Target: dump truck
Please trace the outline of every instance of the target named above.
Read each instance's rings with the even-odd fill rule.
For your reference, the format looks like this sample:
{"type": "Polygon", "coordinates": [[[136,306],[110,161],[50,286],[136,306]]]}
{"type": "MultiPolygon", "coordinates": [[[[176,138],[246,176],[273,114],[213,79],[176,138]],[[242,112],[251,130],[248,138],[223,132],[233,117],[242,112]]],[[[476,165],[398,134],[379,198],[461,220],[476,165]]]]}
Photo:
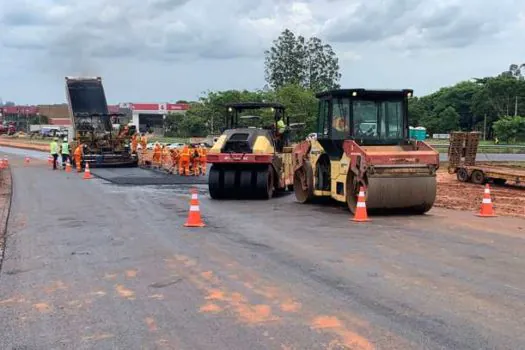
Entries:
{"type": "Polygon", "coordinates": [[[270,199],[276,191],[293,190],[292,149],[287,133],[278,136],[277,129],[277,121],[282,118],[289,127],[289,119],[285,115],[285,107],[278,103],[269,103],[247,102],[226,105],[225,121],[226,129],[208,152],[207,161],[212,164],[209,175],[208,183],[210,196],[214,199],[233,198],[253,198],[270,199]],[[273,113],[270,125],[264,125],[263,117],[255,115],[241,115],[247,111],[262,110],[269,110],[273,113]]]}
{"type": "Polygon", "coordinates": [[[80,144],[85,144],[83,162],[89,163],[90,167],[138,166],[138,156],[132,153],[130,147],[131,136],[137,131],[134,125],[121,125],[118,131],[113,128],[114,121],[120,119],[123,114],[109,112],[101,77],[65,77],[66,93],[73,132],[69,137],[72,151],[80,144]]]}
{"type": "Polygon", "coordinates": [[[408,112],[408,99],[414,94],[412,89],[392,90],[370,90],[358,88],[333,90],[320,93],[316,95],[319,101],[317,137],[302,142],[295,147],[293,152],[294,170],[294,191],[298,202],[305,203],[320,197],[329,197],[346,204],[351,212],[355,214],[360,187],[365,188],[367,208],[372,211],[398,211],[423,214],[432,208],[436,195],[436,172],[439,167],[439,153],[426,142],[409,139],[408,112]]]}

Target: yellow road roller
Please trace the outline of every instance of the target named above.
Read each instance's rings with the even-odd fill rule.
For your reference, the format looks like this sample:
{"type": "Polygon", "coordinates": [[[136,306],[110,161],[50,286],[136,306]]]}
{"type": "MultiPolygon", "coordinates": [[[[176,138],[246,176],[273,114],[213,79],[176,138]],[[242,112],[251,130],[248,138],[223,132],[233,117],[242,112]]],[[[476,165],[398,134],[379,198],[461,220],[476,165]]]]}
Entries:
{"type": "Polygon", "coordinates": [[[268,199],[272,197],[275,191],[281,191],[286,189],[293,190],[292,148],[289,139],[289,119],[285,115],[285,108],[282,104],[274,103],[245,102],[226,105],[226,129],[208,152],[207,161],[212,164],[208,182],[211,199],[239,198],[252,199],[268,199]],[[264,118],[259,115],[251,115],[245,114],[260,109],[271,111],[272,117],[270,122],[264,126],[264,118]]]}
{"type": "Polygon", "coordinates": [[[439,167],[439,153],[425,142],[410,139],[408,121],[408,100],[414,94],[412,89],[392,90],[341,89],[318,93],[319,106],[316,138],[304,141],[296,146],[293,151],[294,181],[294,191],[298,202],[305,203],[317,197],[331,197],[337,201],[346,203],[351,212],[355,213],[360,186],[366,189],[366,207],[372,211],[398,211],[422,214],[431,209],[436,197],[436,172],[439,167]]]}

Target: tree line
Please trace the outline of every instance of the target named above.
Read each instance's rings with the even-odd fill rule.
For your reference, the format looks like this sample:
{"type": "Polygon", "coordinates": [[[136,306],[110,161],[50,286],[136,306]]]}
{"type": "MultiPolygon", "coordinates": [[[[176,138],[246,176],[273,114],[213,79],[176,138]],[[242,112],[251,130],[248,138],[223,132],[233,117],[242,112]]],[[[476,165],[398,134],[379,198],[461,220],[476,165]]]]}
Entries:
{"type": "MultiPolygon", "coordinates": [[[[223,125],[224,105],[231,102],[264,101],[280,102],[284,104],[293,122],[302,122],[306,125],[303,134],[316,131],[317,102],[315,96],[317,92],[330,89],[339,88],[339,81],[341,77],[338,58],[330,45],[315,37],[307,39],[286,29],[281,34],[265,52],[265,76],[267,85],[258,91],[210,91],[191,104],[191,110],[184,116],[173,116],[168,119],[167,131],[174,135],[185,137],[219,133],[223,125]]],[[[424,126],[429,134],[446,133],[457,130],[470,131],[481,131],[487,139],[498,138],[503,142],[525,141],[525,64],[512,64],[500,74],[490,77],[476,78],[447,87],[425,96],[412,98],[409,102],[409,121],[411,126],[424,126]]]]}
{"type": "Polygon", "coordinates": [[[422,126],[427,128],[428,133],[448,133],[455,130],[473,131],[474,130],[482,132],[488,138],[496,137],[505,142],[525,141],[525,77],[523,73],[525,65],[512,64],[509,68],[496,76],[491,77],[477,78],[460,82],[452,86],[442,88],[436,92],[426,96],[411,99],[409,105],[409,119],[412,126],[422,126]]]}

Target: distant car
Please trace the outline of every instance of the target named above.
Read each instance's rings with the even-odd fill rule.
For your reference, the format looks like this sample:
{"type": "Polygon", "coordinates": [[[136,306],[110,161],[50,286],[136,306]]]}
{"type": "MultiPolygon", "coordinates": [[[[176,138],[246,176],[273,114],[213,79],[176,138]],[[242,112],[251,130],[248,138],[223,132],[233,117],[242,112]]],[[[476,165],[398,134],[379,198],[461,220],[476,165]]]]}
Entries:
{"type": "Polygon", "coordinates": [[[172,143],[167,146],[168,149],[175,149],[184,147],[184,143],[172,143]]]}

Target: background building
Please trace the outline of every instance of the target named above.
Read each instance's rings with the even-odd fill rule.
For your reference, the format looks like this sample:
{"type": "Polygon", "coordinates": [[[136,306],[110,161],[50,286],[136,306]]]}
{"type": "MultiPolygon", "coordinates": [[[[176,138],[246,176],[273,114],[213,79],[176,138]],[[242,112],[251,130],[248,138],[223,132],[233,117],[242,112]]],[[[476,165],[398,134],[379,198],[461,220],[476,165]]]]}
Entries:
{"type": "MultiPolygon", "coordinates": [[[[108,105],[109,113],[120,113],[125,115],[114,119],[114,123],[126,124],[131,122],[134,125],[142,132],[150,132],[160,135],[164,135],[164,120],[169,113],[184,113],[189,109],[189,105],[181,103],[177,104],[165,103],[121,103],[117,105],[108,105]]],[[[61,104],[26,106],[18,106],[0,107],[0,122],[15,122],[17,130],[29,131],[29,125],[34,124],[47,124],[59,126],[69,126],[71,123],[69,115],[68,104],[61,104]]]]}

